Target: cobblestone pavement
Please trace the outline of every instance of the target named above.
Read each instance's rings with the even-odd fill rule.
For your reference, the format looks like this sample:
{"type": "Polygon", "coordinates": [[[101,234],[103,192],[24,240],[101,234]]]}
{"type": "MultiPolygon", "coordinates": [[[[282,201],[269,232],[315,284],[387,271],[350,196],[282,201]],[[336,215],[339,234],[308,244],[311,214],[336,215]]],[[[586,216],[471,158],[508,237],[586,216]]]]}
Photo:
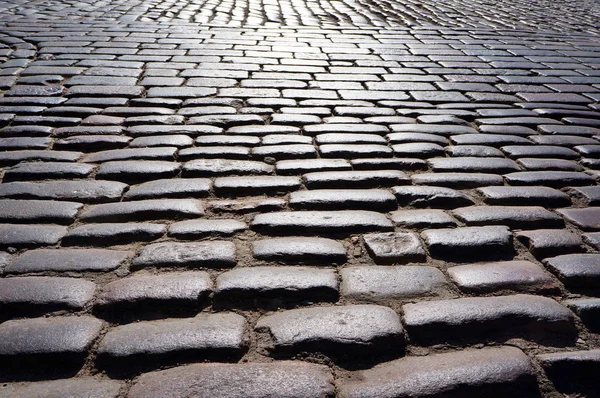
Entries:
{"type": "Polygon", "coordinates": [[[600,368],[600,187],[600,55],[597,2],[453,1],[131,1],[37,1],[0,1],[0,168],[0,397],[480,397],[600,397],[596,374],[600,368]]]}

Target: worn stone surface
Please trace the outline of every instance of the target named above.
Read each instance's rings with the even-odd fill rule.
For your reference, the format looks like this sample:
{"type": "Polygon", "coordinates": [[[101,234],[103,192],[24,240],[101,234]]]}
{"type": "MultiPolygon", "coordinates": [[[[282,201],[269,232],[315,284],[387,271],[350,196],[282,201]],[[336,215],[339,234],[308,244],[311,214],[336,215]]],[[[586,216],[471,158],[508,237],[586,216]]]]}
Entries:
{"type": "Polygon", "coordinates": [[[573,313],[552,299],[544,297],[531,295],[514,295],[512,296],[465,298],[424,302],[403,305],[404,319],[409,335],[416,342],[440,342],[452,340],[473,338],[482,339],[492,339],[507,336],[513,337],[522,333],[529,337],[553,333],[562,334],[567,338],[571,337],[575,331],[573,313]]]}
{"type": "Polygon", "coordinates": [[[15,259],[6,267],[5,271],[12,273],[21,273],[51,271],[55,271],[59,272],[63,271],[107,271],[115,269],[121,265],[124,261],[133,256],[133,252],[125,251],[98,249],[65,249],[59,250],[40,249],[36,250],[30,250],[24,253],[15,259]]]}
{"type": "Polygon", "coordinates": [[[397,314],[389,308],[381,306],[369,305],[352,305],[335,307],[318,307],[285,311],[260,318],[255,328],[258,331],[268,331],[271,338],[272,348],[278,351],[296,351],[300,350],[319,351],[330,351],[361,348],[371,351],[377,349],[389,348],[388,344],[401,345],[403,341],[403,329],[397,314]]]}
{"type": "Polygon", "coordinates": [[[198,303],[212,291],[212,281],[207,273],[200,271],[190,271],[188,272],[175,272],[163,273],[158,275],[139,273],[109,283],[102,288],[95,302],[95,306],[110,307],[125,306],[135,304],[153,305],[159,303],[164,303],[177,305],[198,303]]]}
{"type": "Polygon", "coordinates": [[[414,297],[429,296],[443,294],[447,289],[447,282],[442,272],[435,268],[426,266],[399,266],[395,267],[381,266],[358,266],[356,267],[348,267],[341,270],[340,274],[342,278],[340,289],[342,296],[354,300],[366,302],[386,302],[387,300],[406,299],[414,297]]]}
{"type": "Polygon", "coordinates": [[[260,240],[254,241],[252,245],[254,258],[262,260],[289,263],[331,263],[333,264],[346,262],[346,251],[342,244],[334,240],[321,238],[297,237],[286,237],[284,238],[277,238],[260,240]]]}
{"type": "Polygon", "coordinates": [[[251,228],[262,233],[271,234],[281,234],[285,235],[296,234],[311,234],[316,232],[331,233],[342,233],[365,232],[376,230],[392,230],[392,223],[383,214],[367,211],[343,211],[332,212],[324,211],[306,211],[286,212],[266,213],[257,215],[253,220],[251,224],[251,228]]]}
{"type": "Polygon", "coordinates": [[[512,255],[513,250],[512,243],[512,236],[506,226],[486,226],[484,227],[466,227],[451,229],[425,230],[421,235],[427,245],[430,254],[434,257],[461,259],[467,260],[473,257],[492,257],[497,256],[512,255]]]}
{"type": "Polygon", "coordinates": [[[119,326],[109,331],[103,338],[99,347],[99,355],[107,359],[127,358],[133,356],[157,356],[172,353],[186,353],[191,352],[206,353],[211,351],[238,352],[242,350],[244,345],[245,318],[235,314],[209,314],[207,315],[199,315],[194,318],[151,321],[119,326]]]}
{"type": "Polygon", "coordinates": [[[137,268],[148,267],[168,267],[172,266],[187,267],[221,267],[234,266],[236,262],[235,258],[236,250],[234,243],[226,241],[209,241],[207,242],[197,242],[183,243],[171,242],[157,243],[145,246],[140,253],[134,260],[131,265],[137,268]]]}
{"type": "Polygon", "coordinates": [[[447,270],[450,277],[458,286],[462,290],[472,292],[490,292],[506,290],[525,291],[540,291],[556,289],[558,286],[557,281],[548,274],[539,266],[528,261],[517,261],[511,261],[481,264],[471,264],[452,267],[447,270]]]}
{"type": "Polygon", "coordinates": [[[497,397],[513,394],[530,397],[536,396],[533,366],[527,356],[515,347],[503,347],[438,354],[421,357],[410,357],[382,364],[370,370],[360,371],[356,381],[345,384],[340,383],[340,396],[345,398],[364,397],[419,397],[447,395],[458,396],[474,393],[497,397]]]}
{"type": "Polygon", "coordinates": [[[401,233],[391,232],[389,233],[369,234],[363,235],[365,246],[369,253],[376,263],[381,264],[400,263],[417,262],[421,262],[425,260],[425,252],[417,235],[410,233],[401,233]]]}
{"type": "Polygon", "coordinates": [[[386,190],[380,189],[319,189],[317,190],[308,190],[292,192],[289,199],[289,203],[292,208],[300,210],[328,210],[332,209],[351,210],[362,210],[387,211],[397,208],[397,203],[393,194],[386,190]]]}
{"type": "Polygon", "coordinates": [[[174,397],[185,395],[210,396],[218,396],[234,398],[250,397],[255,398],[273,395],[279,395],[291,398],[313,398],[334,396],[333,378],[330,371],[326,366],[295,361],[282,361],[277,363],[214,364],[197,364],[174,368],[142,375],[130,390],[129,396],[133,398],[174,397]],[[204,380],[203,384],[197,381],[204,380]]]}
{"type": "Polygon", "coordinates": [[[101,320],[88,316],[72,316],[70,317],[40,318],[17,320],[10,320],[0,324],[0,355],[6,359],[10,357],[14,358],[20,356],[35,355],[54,356],[55,360],[62,356],[80,356],[88,350],[94,339],[98,336],[103,324],[101,320]]]}
{"type": "Polygon", "coordinates": [[[51,225],[26,225],[4,224],[0,224],[0,248],[12,247],[21,248],[25,247],[29,248],[43,246],[50,246],[55,244],[68,232],[66,227],[51,225]]]}
{"type": "Polygon", "coordinates": [[[545,266],[559,278],[566,286],[574,288],[581,287],[596,287],[600,282],[600,254],[594,253],[588,254],[570,254],[549,258],[544,260],[545,266]]]}
{"type": "MultiPolygon", "coordinates": [[[[535,362],[536,376],[529,390],[519,370],[477,374],[477,366],[431,361],[431,371],[404,376],[399,390],[366,390],[358,396],[529,396],[541,398],[597,396],[584,379],[595,380],[592,372],[545,374],[536,355],[600,349],[593,325],[598,285],[597,258],[600,240],[596,205],[600,200],[600,88],[599,61],[600,9],[594,1],[497,0],[493,2],[348,0],[233,1],[167,0],[64,1],[3,0],[0,8],[0,222],[0,283],[16,302],[1,308],[0,323],[44,315],[51,319],[91,316],[106,319],[101,337],[123,326],[235,312],[246,319],[243,348],[233,353],[170,352],[153,361],[142,354],[120,359],[97,355],[100,337],[77,355],[21,356],[1,361],[0,386],[56,380],[58,386],[79,380],[119,381],[118,396],[127,396],[141,373],[191,362],[237,362],[232,369],[270,369],[262,386],[251,376],[211,380],[209,374],[178,385],[177,376],[141,391],[137,396],[342,396],[346,386],[361,382],[361,371],[404,356],[407,363],[466,352],[508,338],[535,362]],[[322,332],[314,342],[278,349],[267,331],[253,329],[259,319],[298,310],[329,309],[373,303],[403,319],[402,306],[461,299],[486,300],[481,313],[486,314],[503,295],[526,292],[534,298],[550,297],[579,314],[574,333],[548,333],[540,339],[525,327],[530,318],[516,316],[453,328],[461,338],[444,340],[442,327],[431,332],[440,339],[433,348],[419,347],[419,333],[401,332],[410,343],[405,346],[399,336],[370,345],[332,343],[323,338],[329,321],[336,332],[335,316],[312,330],[322,332]],[[329,365],[323,383],[287,376],[285,357],[329,365]],[[98,286],[91,300],[75,298],[80,284],[98,286]],[[506,336],[477,332],[493,324],[506,336]],[[71,289],[52,288],[55,278],[71,283],[71,289]],[[105,291],[115,296],[112,304],[103,304],[105,291]]],[[[367,318],[348,327],[358,336],[371,329],[367,318]]],[[[178,332],[168,325],[164,336],[178,332]]],[[[477,318],[477,308],[467,318],[477,318]]]]}
{"type": "Polygon", "coordinates": [[[78,378],[28,383],[11,383],[0,386],[0,396],[17,396],[25,398],[32,398],[42,396],[50,398],[72,398],[85,396],[103,398],[117,398],[122,385],[121,381],[113,380],[99,380],[89,377],[84,378],[78,378]]]}
{"type": "Polygon", "coordinates": [[[283,302],[312,301],[336,301],[338,294],[338,283],[336,275],[331,269],[318,269],[306,267],[279,267],[270,266],[266,267],[244,267],[225,272],[216,279],[215,300],[228,306],[239,307],[245,307],[260,306],[263,301],[267,304],[269,300],[279,305],[283,302]]]}
{"type": "Polygon", "coordinates": [[[0,279],[0,302],[7,311],[10,308],[24,308],[26,311],[30,307],[45,307],[81,309],[93,298],[96,287],[94,283],[86,280],[73,278],[49,277],[42,277],[30,276],[28,277],[22,277],[6,278],[0,279]]]}

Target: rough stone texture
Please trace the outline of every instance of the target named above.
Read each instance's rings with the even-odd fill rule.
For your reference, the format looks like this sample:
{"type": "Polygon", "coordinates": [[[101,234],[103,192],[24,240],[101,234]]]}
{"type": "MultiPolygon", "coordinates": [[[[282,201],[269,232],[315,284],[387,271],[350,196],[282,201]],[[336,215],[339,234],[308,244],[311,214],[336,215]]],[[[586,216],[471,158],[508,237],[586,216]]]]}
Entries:
{"type": "Polygon", "coordinates": [[[153,305],[159,303],[165,303],[177,305],[198,303],[212,291],[212,282],[207,272],[197,271],[177,272],[163,273],[156,275],[139,273],[109,283],[102,288],[94,304],[103,307],[125,306],[135,304],[153,305]]]}
{"type": "Polygon", "coordinates": [[[555,256],[560,254],[564,254],[584,251],[583,246],[583,240],[576,234],[565,230],[545,229],[540,230],[523,231],[516,234],[516,238],[520,240],[526,244],[533,255],[537,258],[543,258],[555,256]]]}
{"type": "Polygon", "coordinates": [[[301,362],[282,361],[275,363],[211,364],[196,364],[143,374],[129,391],[129,398],[173,398],[183,396],[216,396],[230,398],[257,398],[269,396],[280,396],[288,398],[311,398],[332,397],[334,393],[333,378],[330,371],[326,366],[301,362]],[[197,382],[202,379],[202,383],[197,382]]]}
{"type": "Polygon", "coordinates": [[[229,219],[219,219],[217,220],[190,220],[177,222],[170,225],[168,235],[178,239],[191,239],[191,240],[207,236],[230,236],[244,231],[247,229],[247,225],[243,222],[229,219]]]}
{"type": "Polygon", "coordinates": [[[486,187],[476,189],[483,197],[486,204],[495,205],[534,206],[541,206],[554,208],[571,205],[571,199],[564,193],[555,189],[547,187],[486,187]]]}
{"type": "Polygon", "coordinates": [[[9,247],[23,248],[24,247],[30,248],[31,247],[48,246],[56,244],[67,232],[67,227],[48,225],[26,225],[4,224],[0,224],[0,247],[4,248],[9,247]]]}
{"type": "Polygon", "coordinates": [[[99,355],[105,359],[109,357],[114,360],[135,356],[158,356],[173,353],[187,353],[191,352],[204,353],[210,353],[210,351],[235,352],[241,351],[244,346],[244,339],[245,319],[237,314],[202,314],[194,318],[165,320],[142,322],[120,326],[110,330],[103,338],[98,349],[99,355]]]}
{"type": "Polygon", "coordinates": [[[348,305],[350,306],[319,307],[291,310],[265,316],[258,321],[255,328],[258,331],[268,331],[273,349],[279,351],[332,351],[352,349],[356,350],[365,349],[370,352],[377,349],[390,349],[389,345],[393,344],[397,347],[403,343],[403,329],[397,314],[389,308],[375,305],[348,305]]]}
{"type": "Polygon", "coordinates": [[[31,199],[72,200],[90,203],[118,201],[127,185],[122,183],[110,181],[51,181],[38,183],[22,182],[16,182],[0,184],[0,197],[8,198],[31,199]]]}
{"type": "Polygon", "coordinates": [[[261,299],[271,300],[278,303],[290,301],[336,301],[338,294],[338,284],[336,275],[331,269],[318,269],[306,267],[244,267],[225,272],[216,279],[215,300],[229,306],[244,307],[255,305],[260,305],[261,299]],[[253,305],[248,305],[251,300],[253,305]]]}
{"type": "MultiPolygon", "coordinates": [[[[550,297],[578,312],[577,334],[550,334],[531,341],[525,317],[505,326],[510,345],[520,347],[527,356],[600,348],[592,323],[598,294],[597,259],[600,241],[596,203],[600,203],[600,49],[600,8],[595,1],[500,0],[471,2],[464,0],[370,1],[94,0],[2,0],[0,8],[0,220],[0,283],[9,293],[24,278],[59,278],[97,284],[97,293],[82,308],[28,303],[43,294],[57,293],[50,283],[24,289],[23,303],[0,308],[0,322],[45,315],[51,319],[92,314],[107,321],[101,336],[122,325],[234,312],[247,319],[245,348],[234,354],[170,353],[156,362],[134,354],[126,361],[97,356],[98,338],[69,365],[53,354],[48,362],[24,355],[1,361],[0,383],[84,380],[121,380],[120,396],[126,396],[141,373],[190,362],[245,362],[271,363],[273,388],[252,390],[255,380],[215,381],[216,390],[202,390],[213,381],[200,377],[182,395],[229,396],[302,396],[337,395],[361,377],[358,372],[404,356],[407,362],[442,352],[466,351],[501,339],[469,327],[456,329],[465,336],[431,348],[419,347],[418,334],[407,334],[410,344],[382,341],[376,352],[360,345],[332,352],[330,343],[269,352],[269,333],[253,329],[258,319],[287,311],[375,303],[403,317],[401,306],[453,299],[487,299],[492,310],[497,296],[526,292],[538,297],[550,297]],[[321,255],[297,257],[286,244],[279,258],[255,259],[253,246],[285,236],[336,241],[337,259],[321,255]],[[327,389],[298,386],[286,376],[284,357],[329,365],[327,389]],[[123,300],[101,306],[100,299],[104,288],[117,289],[123,300]],[[234,287],[215,294],[211,284],[229,278],[234,287]],[[416,236],[410,250],[389,237],[416,236]],[[472,286],[455,278],[469,269],[472,286]]],[[[546,378],[538,361],[535,366],[539,392],[530,394],[521,383],[494,378],[472,383],[436,370],[444,367],[437,361],[424,388],[408,376],[405,396],[595,397],[598,392],[567,373],[546,378]]],[[[305,243],[299,253],[311,253],[320,247],[305,243]]],[[[165,396],[181,390],[166,387],[165,396]]],[[[362,323],[355,333],[368,330],[362,323]]]]}
{"type": "Polygon", "coordinates": [[[323,263],[343,263],[346,259],[346,253],[344,247],[337,241],[321,238],[291,237],[289,238],[278,238],[254,241],[253,244],[253,254],[255,258],[262,260],[284,262],[323,263]]]}
{"type": "Polygon", "coordinates": [[[470,226],[485,225],[505,225],[511,228],[526,229],[561,227],[563,223],[559,216],[539,206],[524,207],[492,206],[472,206],[454,210],[453,213],[458,219],[470,226]]]}
{"type": "Polygon", "coordinates": [[[393,232],[389,233],[369,234],[363,235],[366,249],[377,264],[382,264],[417,262],[421,262],[425,260],[425,252],[417,235],[410,233],[400,233],[393,232]]]}
{"type": "Polygon", "coordinates": [[[528,337],[533,337],[555,333],[570,337],[574,334],[575,330],[573,313],[553,300],[545,297],[530,295],[515,295],[511,296],[466,298],[450,300],[431,301],[403,305],[405,324],[411,340],[422,342],[441,342],[451,340],[475,338],[482,339],[491,339],[524,334],[528,337]]]}
{"type": "Polygon", "coordinates": [[[113,380],[99,380],[89,377],[84,378],[79,378],[29,383],[13,383],[0,386],[0,396],[5,397],[13,397],[34,398],[43,396],[49,398],[76,398],[80,397],[101,398],[117,398],[122,385],[121,381],[113,380]]]}
{"type": "Polygon", "coordinates": [[[93,298],[96,286],[94,283],[82,279],[53,277],[39,277],[32,276],[28,277],[17,277],[0,279],[0,301],[5,309],[11,308],[47,307],[81,309],[93,298]]]}
{"type": "Polygon", "coordinates": [[[31,355],[39,355],[50,356],[57,360],[61,356],[80,356],[88,350],[94,339],[98,336],[103,324],[101,320],[88,316],[72,316],[70,317],[40,318],[17,320],[10,320],[0,324],[0,356],[4,358],[31,355]]]}
{"type": "Polygon", "coordinates": [[[259,232],[267,234],[281,234],[285,235],[294,234],[311,234],[316,232],[339,233],[367,232],[375,230],[392,230],[392,223],[383,215],[378,213],[367,211],[344,211],[331,212],[325,211],[307,211],[285,212],[266,213],[257,215],[253,220],[251,224],[251,228],[259,232]]]}
{"type": "Polygon", "coordinates": [[[320,190],[310,190],[291,192],[289,201],[290,207],[300,210],[330,210],[334,209],[349,210],[359,210],[388,211],[397,208],[396,200],[393,194],[386,190],[378,189],[363,190],[353,189],[324,189],[320,190]]]}
{"type": "Polygon", "coordinates": [[[453,208],[471,205],[474,203],[472,199],[463,193],[453,189],[441,187],[417,186],[393,187],[393,192],[396,197],[399,204],[417,207],[448,208],[453,208]]]}
{"type": "Polygon", "coordinates": [[[597,384],[595,378],[600,367],[600,349],[593,349],[592,350],[561,352],[537,355],[536,359],[540,362],[549,378],[554,384],[558,390],[564,393],[571,393],[575,392],[593,396],[597,390],[597,384]]]}
{"type": "Polygon", "coordinates": [[[597,333],[600,329],[600,299],[596,298],[590,298],[588,299],[576,299],[564,301],[564,304],[578,315],[582,320],[588,329],[597,333]]]}
{"type": "Polygon", "coordinates": [[[556,280],[549,275],[539,266],[528,261],[511,261],[481,264],[472,264],[452,267],[447,270],[450,277],[458,286],[462,290],[470,292],[490,292],[506,290],[525,291],[533,291],[556,290],[558,287],[556,280]]]}
{"type": "Polygon", "coordinates": [[[420,357],[409,357],[386,363],[369,370],[358,372],[358,380],[340,384],[340,397],[347,398],[367,397],[371,398],[454,396],[467,396],[473,394],[485,394],[486,396],[499,397],[515,394],[534,398],[536,387],[533,367],[528,357],[519,349],[512,347],[501,347],[431,355],[420,357]]]}
{"type": "Polygon", "coordinates": [[[62,246],[103,246],[120,245],[143,241],[151,241],[162,237],[165,233],[167,228],[164,224],[141,223],[104,223],[102,224],[86,224],[75,228],[68,232],[62,241],[62,246]]]}
{"type": "Polygon", "coordinates": [[[183,199],[160,199],[158,200],[148,200],[94,205],[81,214],[81,220],[88,222],[108,222],[131,221],[140,221],[158,219],[174,219],[193,218],[201,216],[205,213],[201,202],[195,200],[183,199]]]}
{"type": "Polygon", "coordinates": [[[118,268],[124,261],[133,256],[133,252],[125,251],[98,249],[63,249],[59,250],[39,249],[27,251],[12,261],[12,263],[4,270],[9,273],[21,273],[51,271],[61,272],[68,271],[109,271],[118,268]]]}
{"type": "Polygon", "coordinates": [[[81,203],[69,202],[40,201],[38,200],[22,200],[0,199],[0,221],[4,222],[21,223],[30,223],[36,221],[42,223],[70,224],[74,219],[76,215],[83,205],[81,203]]]}
{"type": "Polygon", "coordinates": [[[591,231],[600,230],[600,208],[589,207],[591,208],[575,209],[561,209],[557,210],[566,220],[572,223],[578,227],[586,231],[591,231]]]}
{"type": "Polygon", "coordinates": [[[172,266],[187,267],[205,267],[209,268],[234,266],[236,262],[235,258],[236,250],[234,243],[226,241],[211,241],[205,242],[182,243],[172,242],[157,243],[145,246],[137,257],[133,261],[132,266],[137,268],[148,267],[168,267],[172,266]]]}
{"type": "Polygon", "coordinates": [[[402,299],[441,294],[447,290],[447,282],[442,272],[435,268],[426,266],[399,266],[395,267],[379,266],[357,266],[342,269],[340,273],[342,280],[340,288],[342,296],[354,300],[366,302],[373,302],[402,299]]]}
{"type": "Polygon", "coordinates": [[[566,286],[575,288],[580,287],[597,287],[600,282],[600,254],[595,253],[593,254],[568,254],[546,259],[544,261],[545,266],[559,278],[566,286]]]}
{"type": "Polygon", "coordinates": [[[509,255],[513,254],[512,239],[512,235],[506,226],[486,226],[484,227],[467,227],[451,229],[427,230],[421,234],[428,247],[429,253],[434,257],[461,259],[468,259],[472,257],[489,257],[509,255]]]}

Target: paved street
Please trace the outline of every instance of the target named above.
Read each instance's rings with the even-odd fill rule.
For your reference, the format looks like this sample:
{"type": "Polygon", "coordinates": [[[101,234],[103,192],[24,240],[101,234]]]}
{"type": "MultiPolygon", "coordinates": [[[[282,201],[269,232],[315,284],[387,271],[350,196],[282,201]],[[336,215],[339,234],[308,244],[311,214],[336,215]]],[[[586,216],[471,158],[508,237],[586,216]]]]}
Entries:
{"type": "Polygon", "coordinates": [[[373,397],[473,397],[600,398],[597,376],[600,366],[600,87],[600,3],[594,1],[238,0],[0,0],[0,397],[373,397]]]}

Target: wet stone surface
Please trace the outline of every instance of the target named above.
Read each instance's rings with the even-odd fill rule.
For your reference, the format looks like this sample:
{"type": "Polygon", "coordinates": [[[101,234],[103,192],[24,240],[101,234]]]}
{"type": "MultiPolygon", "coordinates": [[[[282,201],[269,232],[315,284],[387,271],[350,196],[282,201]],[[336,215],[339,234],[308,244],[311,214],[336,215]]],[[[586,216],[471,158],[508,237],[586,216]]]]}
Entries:
{"type": "Polygon", "coordinates": [[[600,162],[600,7],[594,1],[401,1],[127,0],[3,0],[0,9],[0,396],[208,397],[334,397],[517,396],[541,398],[597,396],[599,332],[600,162]]]}

